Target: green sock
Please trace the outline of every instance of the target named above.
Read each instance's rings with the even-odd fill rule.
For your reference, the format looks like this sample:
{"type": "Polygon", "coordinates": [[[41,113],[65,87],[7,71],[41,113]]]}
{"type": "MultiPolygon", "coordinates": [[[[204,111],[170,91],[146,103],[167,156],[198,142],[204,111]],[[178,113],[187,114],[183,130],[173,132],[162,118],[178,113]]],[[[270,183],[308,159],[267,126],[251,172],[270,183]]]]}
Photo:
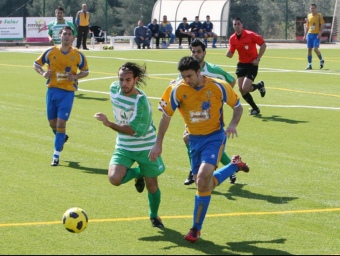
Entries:
{"type": "Polygon", "coordinates": [[[135,178],[139,178],[138,179],[142,177],[142,175],[141,175],[139,166],[138,166],[134,168],[129,168],[127,171],[126,175],[123,178],[121,184],[124,184],[131,180],[135,178]]]}
{"type": "Polygon", "coordinates": [[[224,166],[229,164],[231,161],[231,160],[225,152],[224,151],[221,157],[220,161],[224,166]]]}
{"type": "Polygon", "coordinates": [[[161,199],[161,193],[159,187],[158,189],[154,194],[148,193],[148,197],[150,212],[150,218],[153,218],[158,217],[158,211],[161,199]]]}

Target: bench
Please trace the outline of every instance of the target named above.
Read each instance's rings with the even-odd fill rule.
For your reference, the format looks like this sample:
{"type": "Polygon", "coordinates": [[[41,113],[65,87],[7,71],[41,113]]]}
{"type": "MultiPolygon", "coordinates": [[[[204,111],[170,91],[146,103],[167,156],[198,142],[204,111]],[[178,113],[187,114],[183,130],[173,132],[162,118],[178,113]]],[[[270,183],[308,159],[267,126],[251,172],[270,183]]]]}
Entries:
{"type": "Polygon", "coordinates": [[[110,40],[110,45],[114,47],[115,40],[120,39],[125,40],[129,39],[130,41],[130,48],[132,49],[134,46],[134,38],[136,37],[132,36],[109,36],[106,38],[110,40]]]}

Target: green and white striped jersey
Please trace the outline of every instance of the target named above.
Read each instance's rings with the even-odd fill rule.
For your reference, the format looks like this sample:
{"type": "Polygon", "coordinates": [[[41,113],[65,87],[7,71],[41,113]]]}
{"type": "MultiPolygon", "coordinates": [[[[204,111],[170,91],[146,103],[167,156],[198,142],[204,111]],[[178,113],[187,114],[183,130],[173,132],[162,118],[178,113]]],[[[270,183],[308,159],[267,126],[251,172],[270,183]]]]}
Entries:
{"type": "Polygon", "coordinates": [[[74,36],[77,37],[77,30],[73,22],[65,20],[65,23],[58,23],[56,19],[55,21],[50,22],[48,26],[48,33],[53,39],[54,45],[58,45],[61,44],[61,39],[59,35],[59,34],[63,27],[68,26],[72,27],[72,28],[74,31],[74,36]]]}
{"type": "MultiPolygon", "coordinates": [[[[209,76],[207,77],[217,78],[225,81],[229,83],[230,85],[235,80],[234,77],[217,65],[206,62],[205,61],[205,65],[200,70],[202,75],[209,76]]],[[[178,78],[175,80],[178,81],[182,79],[182,78],[181,74],[179,74],[178,78]]]]}
{"type": "Polygon", "coordinates": [[[154,145],[156,141],[156,130],[152,118],[152,106],[143,91],[136,89],[141,93],[137,95],[125,96],[122,92],[118,81],[116,81],[111,84],[110,91],[110,96],[113,107],[113,111],[116,124],[123,125],[130,125],[135,132],[133,136],[121,133],[117,133],[116,144],[116,148],[125,149],[125,150],[134,151],[150,150],[154,145]]]}
{"type": "Polygon", "coordinates": [[[201,68],[201,74],[205,75],[209,77],[216,78],[223,80],[229,83],[230,84],[234,81],[234,77],[225,71],[220,67],[214,64],[213,64],[206,62],[203,68],[201,68]]]}

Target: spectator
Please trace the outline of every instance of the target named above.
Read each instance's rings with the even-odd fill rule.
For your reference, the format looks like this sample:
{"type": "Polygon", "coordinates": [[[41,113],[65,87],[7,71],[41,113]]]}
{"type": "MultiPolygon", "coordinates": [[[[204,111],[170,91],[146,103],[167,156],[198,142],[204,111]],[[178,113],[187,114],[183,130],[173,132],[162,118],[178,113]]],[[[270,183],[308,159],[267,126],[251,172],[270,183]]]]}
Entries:
{"type": "Polygon", "coordinates": [[[149,28],[145,26],[144,25],[142,20],[140,20],[138,21],[138,25],[134,30],[134,34],[135,38],[134,39],[137,45],[137,49],[141,49],[141,43],[144,50],[146,46],[148,50],[149,48],[150,50],[150,42],[151,32],[149,28]]]}
{"type": "Polygon", "coordinates": [[[210,20],[210,16],[208,15],[206,16],[206,20],[203,24],[203,31],[206,35],[206,38],[204,40],[206,46],[208,45],[208,41],[207,38],[209,37],[213,37],[212,48],[216,48],[217,36],[217,34],[213,32],[213,24],[210,20]]]}
{"type": "Polygon", "coordinates": [[[165,43],[166,45],[165,49],[166,48],[171,44],[174,43],[176,37],[174,33],[173,35],[173,28],[171,24],[167,19],[167,16],[165,15],[163,16],[163,20],[160,25],[160,30],[159,37],[162,38],[168,38],[170,43],[166,44],[165,41],[162,42],[162,46],[164,47],[165,43]]]}
{"type": "Polygon", "coordinates": [[[195,16],[195,21],[190,24],[191,31],[194,35],[194,36],[203,39],[201,38],[205,37],[203,30],[203,25],[199,20],[199,16],[195,16]]]}
{"type": "Polygon", "coordinates": [[[83,50],[89,50],[86,45],[86,43],[89,31],[90,18],[90,14],[87,10],[87,6],[86,4],[82,4],[82,10],[78,11],[76,17],[76,25],[78,26],[78,30],[77,43],[76,47],[79,49],[81,44],[82,44],[83,50]]]}
{"type": "Polygon", "coordinates": [[[159,25],[157,19],[153,19],[153,21],[152,22],[148,24],[148,27],[151,32],[151,35],[150,40],[151,40],[153,36],[156,40],[156,47],[157,49],[161,48],[159,46],[159,25]]]}
{"type": "Polygon", "coordinates": [[[188,45],[190,48],[191,40],[193,37],[194,39],[194,35],[188,30],[190,30],[190,26],[187,22],[187,18],[185,16],[182,21],[183,22],[179,24],[177,29],[175,33],[176,33],[176,35],[179,39],[179,48],[181,49],[183,48],[181,44],[182,42],[182,38],[185,37],[188,39],[188,45]]]}

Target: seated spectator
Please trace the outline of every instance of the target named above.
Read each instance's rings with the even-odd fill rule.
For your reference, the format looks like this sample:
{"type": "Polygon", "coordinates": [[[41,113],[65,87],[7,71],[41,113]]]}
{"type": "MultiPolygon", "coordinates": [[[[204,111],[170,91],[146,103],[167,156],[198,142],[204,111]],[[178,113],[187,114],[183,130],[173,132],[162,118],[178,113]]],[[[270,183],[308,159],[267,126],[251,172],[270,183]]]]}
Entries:
{"type": "Polygon", "coordinates": [[[151,32],[151,36],[150,39],[151,41],[153,36],[156,40],[156,47],[157,49],[161,48],[159,46],[159,25],[157,19],[153,19],[153,21],[149,23],[147,27],[148,27],[151,32]]]}
{"type": "Polygon", "coordinates": [[[146,46],[148,50],[149,48],[150,50],[150,41],[151,31],[145,26],[144,25],[142,20],[140,20],[138,21],[138,25],[134,30],[134,34],[135,38],[134,39],[137,45],[137,49],[141,49],[141,44],[144,50],[146,46]]]}
{"type": "MultiPolygon", "coordinates": [[[[217,41],[217,34],[213,32],[213,24],[210,20],[210,16],[208,15],[206,16],[206,20],[203,24],[203,30],[207,37],[213,37],[212,47],[215,48],[216,48],[216,45],[215,45],[217,41]]],[[[206,48],[208,42],[207,38],[204,39],[205,44],[206,48]]]]}
{"type": "MultiPolygon", "coordinates": [[[[166,44],[166,48],[175,41],[176,36],[171,32],[173,32],[173,28],[170,22],[168,21],[167,20],[167,16],[165,15],[164,14],[162,23],[160,24],[160,28],[159,37],[162,38],[167,38],[169,39],[169,43],[166,44]]],[[[164,40],[162,43],[162,47],[164,45],[163,42],[165,42],[164,40]]]]}
{"type": "Polygon", "coordinates": [[[181,49],[183,48],[181,44],[182,42],[182,38],[184,37],[188,39],[188,44],[190,48],[191,40],[191,39],[195,37],[189,30],[190,30],[190,26],[187,22],[187,18],[185,16],[182,21],[183,22],[179,24],[177,29],[175,33],[175,34],[179,39],[179,48],[181,49]]]}
{"type": "Polygon", "coordinates": [[[199,16],[195,16],[195,21],[190,24],[191,31],[189,32],[193,33],[196,38],[201,38],[202,40],[203,36],[205,39],[206,35],[204,33],[203,29],[203,25],[199,20],[199,16]]]}

